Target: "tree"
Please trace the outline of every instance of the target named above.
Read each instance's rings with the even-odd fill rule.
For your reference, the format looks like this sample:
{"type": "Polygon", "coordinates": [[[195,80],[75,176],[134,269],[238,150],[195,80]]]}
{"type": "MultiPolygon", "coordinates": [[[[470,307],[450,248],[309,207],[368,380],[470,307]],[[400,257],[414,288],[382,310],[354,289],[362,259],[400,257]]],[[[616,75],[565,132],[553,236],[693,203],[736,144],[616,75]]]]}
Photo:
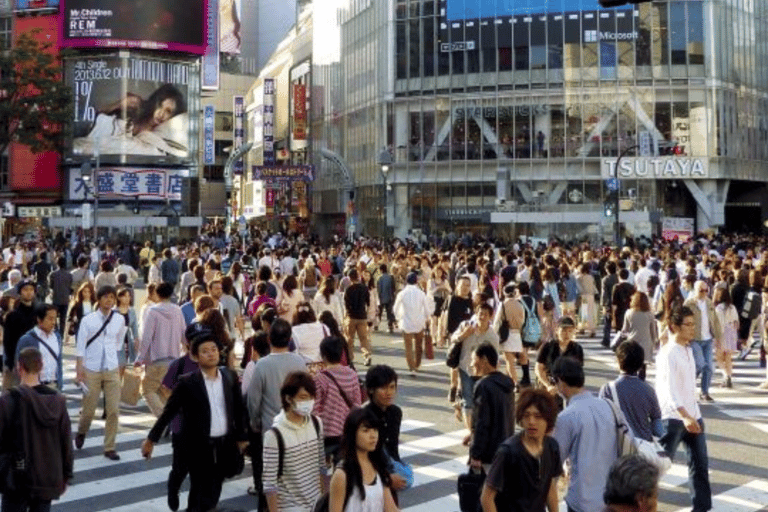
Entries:
{"type": "Polygon", "coordinates": [[[10,50],[0,53],[0,154],[3,154],[11,142],[17,142],[28,146],[35,153],[51,150],[61,152],[67,140],[67,133],[65,128],[72,119],[72,97],[70,89],[62,81],[63,71],[57,52],[51,43],[42,42],[38,36],[41,31],[37,29],[19,36],[15,44],[10,50]]]}

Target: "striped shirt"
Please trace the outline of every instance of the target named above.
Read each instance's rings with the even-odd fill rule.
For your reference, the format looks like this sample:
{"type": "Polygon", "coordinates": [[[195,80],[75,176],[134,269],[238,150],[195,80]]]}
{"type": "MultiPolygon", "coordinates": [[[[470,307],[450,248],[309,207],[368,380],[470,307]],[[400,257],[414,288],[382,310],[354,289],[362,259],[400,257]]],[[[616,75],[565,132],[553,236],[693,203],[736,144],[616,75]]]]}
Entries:
{"type": "Polygon", "coordinates": [[[321,419],[324,427],[326,437],[334,437],[342,435],[344,423],[350,410],[340,392],[339,388],[325,372],[330,372],[339,384],[348,398],[356,408],[362,404],[361,391],[357,372],[346,366],[339,366],[317,373],[314,378],[316,386],[316,395],[313,413],[321,419]]]}
{"type": "Polygon", "coordinates": [[[285,413],[281,412],[275,420],[275,425],[280,431],[284,442],[283,471],[279,482],[277,477],[278,469],[279,451],[276,436],[271,429],[266,431],[264,435],[263,460],[263,490],[266,495],[278,493],[278,511],[283,512],[294,512],[311,510],[321,493],[320,478],[326,474],[322,423],[319,437],[313,423],[309,418],[300,426],[286,419],[285,413]]]}

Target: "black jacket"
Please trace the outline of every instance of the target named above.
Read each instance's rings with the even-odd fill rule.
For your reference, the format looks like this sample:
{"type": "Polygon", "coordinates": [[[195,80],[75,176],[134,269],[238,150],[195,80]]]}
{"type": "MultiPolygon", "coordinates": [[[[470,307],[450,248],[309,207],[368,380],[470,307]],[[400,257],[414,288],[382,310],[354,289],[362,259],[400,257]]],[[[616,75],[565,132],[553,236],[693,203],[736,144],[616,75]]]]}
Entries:
{"type": "Polygon", "coordinates": [[[351,285],[346,291],[344,295],[344,301],[348,317],[352,319],[363,320],[367,320],[367,310],[370,300],[370,292],[365,284],[358,282],[351,285]]]}
{"type": "Polygon", "coordinates": [[[496,452],[501,443],[514,434],[515,415],[514,410],[514,403],[515,397],[513,381],[508,375],[495,371],[480,379],[475,385],[474,389],[473,420],[472,424],[473,432],[470,448],[470,457],[480,461],[485,464],[491,463],[496,452]]]}
{"type": "Polygon", "coordinates": [[[73,478],[73,456],[70,419],[66,407],[66,398],[62,394],[43,385],[39,385],[33,388],[24,385],[14,388],[13,394],[17,392],[24,405],[15,404],[9,392],[4,393],[0,399],[0,436],[2,440],[2,452],[7,453],[11,450],[7,443],[14,439],[12,433],[15,426],[12,416],[21,416],[21,427],[24,433],[22,443],[26,459],[29,463],[31,483],[27,491],[27,496],[45,500],[59,499],[64,490],[64,484],[73,478]]]}
{"type": "MultiPolygon", "coordinates": [[[[182,376],[170,395],[162,413],[151,430],[148,437],[152,442],[157,443],[166,427],[179,414],[181,418],[181,428],[180,435],[181,442],[192,450],[206,442],[210,439],[211,417],[208,396],[202,372],[199,370],[182,376]]],[[[246,411],[238,379],[231,369],[220,367],[219,371],[223,379],[224,394],[228,428],[227,437],[234,441],[246,441],[247,437],[245,428],[246,422],[246,411]]]]}
{"type": "Polygon", "coordinates": [[[34,301],[29,307],[18,301],[16,308],[8,313],[5,318],[4,325],[5,329],[3,339],[5,358],[5,368],[12,369],[14,365],[14,355],[16,351],[16,347],[20,338],[31,329],[37,325],[36,317],[34,311],[35,305],[34,301]]]}

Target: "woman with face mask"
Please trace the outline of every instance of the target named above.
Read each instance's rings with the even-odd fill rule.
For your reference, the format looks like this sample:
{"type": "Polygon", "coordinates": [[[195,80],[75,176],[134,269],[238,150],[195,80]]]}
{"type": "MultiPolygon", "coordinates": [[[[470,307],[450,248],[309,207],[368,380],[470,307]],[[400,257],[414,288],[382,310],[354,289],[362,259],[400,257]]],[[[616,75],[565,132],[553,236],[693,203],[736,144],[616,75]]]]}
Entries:
{"type": "Polygon", "coordinates": [[[280,391],[283,410],[275,417],[273,427],[264,433],[263,464],[263,491],[266,497],[269,512],[310,512],[321,494],[328,489],[328,481],[324,451],[324,436],[320,420],[311,415],[316,395],[316,387],[313,379],[307,372],[296,372],[288,375],[280,391]]]}

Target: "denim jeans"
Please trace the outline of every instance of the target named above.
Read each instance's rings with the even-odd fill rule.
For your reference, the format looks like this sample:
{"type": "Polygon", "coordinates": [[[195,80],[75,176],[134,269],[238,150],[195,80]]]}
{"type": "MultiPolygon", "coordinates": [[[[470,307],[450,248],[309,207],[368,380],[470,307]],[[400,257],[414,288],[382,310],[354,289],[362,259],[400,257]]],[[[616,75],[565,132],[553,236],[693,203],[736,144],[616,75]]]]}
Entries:
{"type": "Polygon", "coordinates": [[[712,339],[694,340],[691,344],[695,362],[697,376],[701,374],[701,390],[702,394],[709,394],[709,390],[714,372],[713,343],[712,339]]]}
{"type": "Polygon", "coordinates": [[[474,381],[473,377],[466,373],[463,369],[459,368],[459,373],[461,386],[462,398],[462,405],[465,410],[470,410],[473,408],[474,394],[474,381]]]}
{"type": "Polygon", "coordinates": [[[712,508],[711,491],[708,472],[708,459],[703,420],[698,420],[702,430],[701,434],[691,434],[686,429],[683,421],[675,419],[668,419],[663,421],[667,433],[659,440],[670,459],[674,461],[674,455],[681,441],[685,446],[688,462],[689,482],[689,489],[692,501],[692,512],[706,512],[712,508]]]}

